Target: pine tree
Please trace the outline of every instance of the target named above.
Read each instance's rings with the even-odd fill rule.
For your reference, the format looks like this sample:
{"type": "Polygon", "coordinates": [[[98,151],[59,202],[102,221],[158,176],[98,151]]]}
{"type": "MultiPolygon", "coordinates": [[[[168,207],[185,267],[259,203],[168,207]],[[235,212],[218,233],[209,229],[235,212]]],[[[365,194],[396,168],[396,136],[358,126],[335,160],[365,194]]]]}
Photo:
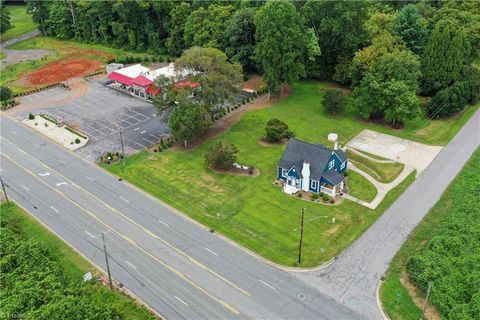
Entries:
{"type": "Polygon", "coordinates": [[[392,33],[395,35],[400,36],[407,46],[413,52],[417,54],[421,54],[423,50],[425,43],[427,32],[426,23],[422,19],[421,15],[420,15],[416,6],[412,4],[410,4],[403,7],[398,15],[394,21],[392,27],[392,33]]]}
{"type": "Polygon", "coordinates": [[[429,38],[422,57],[422,66],[423,80],[422,89],[425,94],[434,94],[440,90],[445,89],[454,82],[459,79],[465,61],[465,57],[469,52],[469,45],[464,33],[460,27],[452,21],[447,20],[443,20],[438,22],[434,30],[429,38]]]}

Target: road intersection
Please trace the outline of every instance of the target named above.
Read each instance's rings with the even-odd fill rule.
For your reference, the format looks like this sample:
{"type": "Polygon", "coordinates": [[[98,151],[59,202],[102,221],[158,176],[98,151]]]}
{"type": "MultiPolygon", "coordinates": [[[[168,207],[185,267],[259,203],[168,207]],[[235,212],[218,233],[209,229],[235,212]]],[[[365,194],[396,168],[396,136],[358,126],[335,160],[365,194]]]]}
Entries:
{"type": "Polygon", "coordinates": [[[170,319],[212,318],[223,319],[239,318],[338,319],[382,319],[376,298],[378,284],[390,261],[410,232],[434,204],[480,143],[480,110],[473,117],[402,196],[386,211],[382,217],[351,246],[329,267],[314,271],[294,274],[268,264],[133,187],[49,141],[5,115],[1,117],[1,161],[2,175],[8,186],[7,190],[13,199],[49,228],[100,268],[105,269],[100,234],[105,231],[111,262],[112,274],[132,292],[156,311],[170,319]]]}

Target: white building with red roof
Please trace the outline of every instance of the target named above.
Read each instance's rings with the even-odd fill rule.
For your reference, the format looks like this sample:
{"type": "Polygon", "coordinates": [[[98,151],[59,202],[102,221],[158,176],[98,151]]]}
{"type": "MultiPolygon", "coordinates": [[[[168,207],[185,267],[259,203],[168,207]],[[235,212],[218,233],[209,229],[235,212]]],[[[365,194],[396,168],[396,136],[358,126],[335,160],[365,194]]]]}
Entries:
{"type": "Polygon", "coordinates": [[[181,88],[196,88],[200,86],[200,83],[184,79],[190,73],[184,72],[178,75],[172,62],[168,65],[158,69],[152,70],[139,64],[137,64],[113,71],[107,77],[114,82],[110,85],[129,94],[148,100],[150,100],[156,95],[160,93],[161,89],[154,86],[155,79],[160,76],[164,76],[174,82],[176,87],[181,88]]]}

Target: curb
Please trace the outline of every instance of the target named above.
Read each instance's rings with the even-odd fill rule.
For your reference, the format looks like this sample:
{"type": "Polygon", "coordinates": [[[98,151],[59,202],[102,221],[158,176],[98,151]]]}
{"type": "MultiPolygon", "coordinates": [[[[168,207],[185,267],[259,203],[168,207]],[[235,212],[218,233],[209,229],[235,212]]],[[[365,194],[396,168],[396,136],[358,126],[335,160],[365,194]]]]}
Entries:
{"type": "Polygon", "coordinates": [[[390,319],[383,309],[383,306],[380,299],[380,288],[383,283],[384,276],[382,276],[382,277],[378,283],[376,291],[376,300],[378,308],[382,315],[384,320],[390,320],[390,319]]]}
{"type": "MultiPolygon", "coordinates": [[[[48,226],[45,224],[23,206],[16,201],[10,194],[9,196],[13,201],[13,202],[33,218],[43,227],[64,243],[71,249],[92,265],[96,269],[106,276],[105,270],[92,261],[81,252],[78,250],[67,241],[60,236],[48,226]]],[[[144,308],[148,310],[161,319],[166,319],[165,317],[151,307],[136,295],[132,292],[124,285],[121,290],[116,292],[122,292],[124,293],[133,300],[137,302],[139,306],[144,308]]],[[[118,283],[122,283],[117,280],[113,275],[112,279],[118,283]]]]}

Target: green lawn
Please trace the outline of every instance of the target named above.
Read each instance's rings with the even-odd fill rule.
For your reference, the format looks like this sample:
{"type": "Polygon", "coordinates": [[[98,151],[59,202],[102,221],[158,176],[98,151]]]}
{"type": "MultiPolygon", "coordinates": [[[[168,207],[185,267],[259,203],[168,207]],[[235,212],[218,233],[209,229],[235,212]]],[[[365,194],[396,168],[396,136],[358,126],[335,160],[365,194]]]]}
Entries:
{"type": "MultiPolygon", "coordinates": [[[[380,295],[384,310],[392,320],[416,320],[420,318],[421,310],[416,306],[407,290],[399,280],[408,278],[407,263],[411,257],[425,249],[424,261],[425,265],[430,265],[430,261],[434,261],[435,267],[427,270],[423,273],[436,280],[430,301],[435,303],[435,296],[438,295],[438,300],[444,307],[452,304],[458,307],[457,312],[448,308],[453,312],[448,315],[446,311],[442,316],[446,318],[457,319],[470,319],[462,312],[468,309],[468,292],[475,289],[475,280],[478,283],[478,277],[475,279],[475,274],[480,274],[480,267],[473,261],[469,264],[468,259],[476,254],[474,247],[478,248],[478,220],[479,215],[478,198],[479,185],[478,173],[480,169],[480,149],[477,150],[469,161],[432,209],[423,220],[414,230],[393,259],[381,288],[380,295]],[[444,253],[445,257],[433,255],[435,248],[444,253]],[[452,249],[448,253],[442,249],[442,245],[452,249]],[[451,270],[444,270],[448,263],[451,270]],[[461,310],[464,317],[459,317],[461,310]],[[454,272],[454,268],[462,271],[454,272]],[[461,300],[461,305],[456,301],[461,300]],[[453,231],[449,236],[449,230],[453,231]],[[449,296],[449,292],[454,294],[449,296]]],[[[425,297],[425,290],[419,290],[420,294],[425,297]]],[[[470,305],[474,307],[476,302],[470,301],[470,305]]]]}
{"type": "MultiPolygon", "coordinates": [[[[51,51],[47,56],[40,60],[34,60],[8,65],[0,74],[0,85],[5,85],[16,80],[23,73],[37,69],[49,62],[69,57],[78,58],[83,58],[100,61],[104,63],[112,57],[129,55],[136,56],[145,56],[148,54],[128,51],[97,44],[87,44],[74,41],[64,41],[49,37],[39,36],[15,44],[9,47],[9,49],[19,50],[36,49],[47,49],[51,51]]],[[[12,84],[12,89],[14,93],[18,93],[26,91],[26,89],[12,84]]]]}
{"type": "Polygon", "coordinates": [[[70,293],[80,296],[85,294],[92,295],[94,300],[99,300],[100,304],[108,305],[121,315],[121,319],[156,319],[147,310],[141,307],[135,302],[123,294],[112,292],[98,282],[92,283],[83,283],[82,277],[85,272],[90,270],[95,275],[100,274],[91,264],[78,254],[59,238],[42,226],[39,222],[26,212],[14,204],[0,203],[1,221],[2,227],[12,230],[26,241],[37,241],[46,245],[52,257],[52,263],[58,264],[65,273],[67,280],[73,282],[73,287],[77,288],[78,292],[70,293]]]}
{"type": "MultiPolygon", "coordinates": [[[[296,265],[299,215],[302,207],[306,208],[306,222],[303,266],[314,266],[326,261],[336,255],[366,230],[415,178],[413,173],[400,186],[389,193],[383,203],[374,211],[349,201],[335,206],[322,205],[306,202],[286,195],[274,184],[276,177],[276,166],[285,146],[279,145],[265,147],[257,143],[264,135],[264,125],[270,118],[278,118],[287,122],[298,138],[313,142],[326,143],[328,132],[337,132],[343,144],[366,127],[348,113],[335,117],[325,115],[319,103],[319,90],[321,85],[317,82],[302,82],[294,86],[291,97],[269,108],[249,112],[225,134],[215,140],[206,142],[193,151],[184,152],[171,150],[153,154],[142,152],[129,158],[124,170],[120,164],[108,166],[108,170],[122,177],[202,223],[238,242],[244,246],[275,262],[286,265],[296,265]],[[234,144],[239,148],[238,163],[258,167],[262,173],[258,177],[223,175],[208,170],[204,164],[204,154],[207,148],[220,139],[234,144]],[[332,217],[336,217],[336,224],[332,224],[332,217]]],[[[369,128],[379,127],[370,124],[369,128]]]]}
{"type": "Polygon", "coordinates": [[[370,175],[378,181],[383,183],[387,183],[391,182],[397,178],[399,174],[403,171],[404,165],[400,163],[381,163],[373,161],[351,151],[347,149],[347,155],[357,167],[361,169],[370,175]]]}
{"type": "Polygon", "coordinates": [[[373,184],[365,178],[356,172],[351,170],[348,175],[347,180],[350,195],[366,202],[370,202],[374,199],[377,194],[377,190],[373,184]]]}
{"type": "Polygon", "coordinates": [[[17,4],[13,5],[6,5],[6,7],[10,13],[10,22],[12,26],[10,29],[1,34],[1,43],[11,39],[19,36],[23,34],[34,30],[37,28],[31,18],[31,15],[26,12],[26,5],[22,4],[17,4]]]}

